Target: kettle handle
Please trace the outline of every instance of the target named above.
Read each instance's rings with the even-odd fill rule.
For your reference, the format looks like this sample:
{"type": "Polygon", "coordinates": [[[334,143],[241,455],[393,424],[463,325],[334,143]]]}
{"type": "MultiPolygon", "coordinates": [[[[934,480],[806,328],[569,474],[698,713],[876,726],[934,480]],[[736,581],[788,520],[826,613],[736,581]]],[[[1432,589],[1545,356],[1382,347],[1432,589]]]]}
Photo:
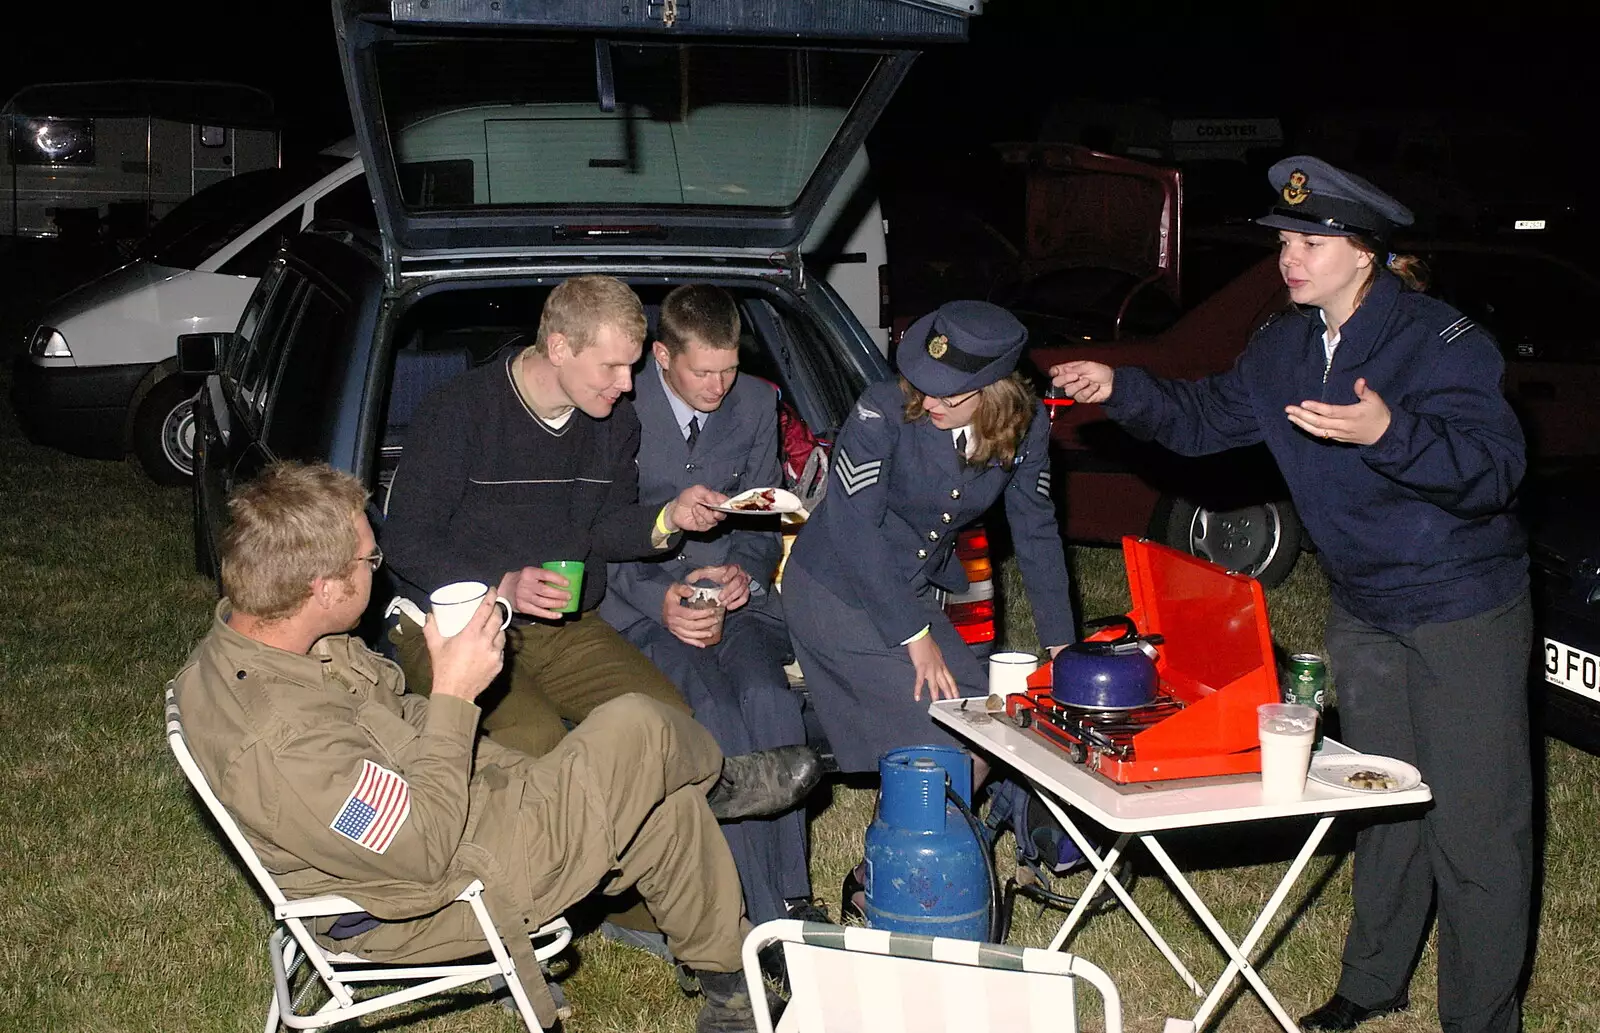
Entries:
{"type": "Polygon", "coordinates": [[[1083,627],[1086,633],[1092,629],[1118,626],[1122,627],[1122,634],[1116,639],[1094,643],[1098,645],[1112,645],[1128,643],[1135,640],[1140,636],[1136,625],[1132,618],[1122,614],[1116,614],[1108,616],[1083,621],[1083,627]]]}

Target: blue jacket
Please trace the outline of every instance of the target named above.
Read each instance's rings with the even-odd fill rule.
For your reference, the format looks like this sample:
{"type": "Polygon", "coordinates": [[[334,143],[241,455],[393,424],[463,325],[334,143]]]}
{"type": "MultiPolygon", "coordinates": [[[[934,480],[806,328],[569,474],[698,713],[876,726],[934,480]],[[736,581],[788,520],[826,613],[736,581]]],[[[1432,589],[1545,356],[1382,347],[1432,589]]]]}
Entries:
{"type": "Polygon", "coordinates": [[[1501,390],[1504,366],[1494,340],[1453,308],[1431,297],[1407,290],[1395,276],[1381,271],[1363,302],[1344,325],[1331,364],[1326,363],[1322,339],[1324,325],[1315,310],[1283,312],[1258,331],[1230,371],[1194,382],[1157,379],[1139,368],[1118,368],[1106,412],[1131,432],[1189,456],[1265,441],[1276,460],[1331,581],[1334,600],[1354,615],[1391,632],[1468,617],[1504,603],[1527,585],[1526,538],[1510,505],[1527,466],[1523,433],[1501,390]],[[1369,446],[1324,441],[1299,431],[1284,414],[1285,406],[1309,399],[1353,405],[1355,379],[1364,378],[1391,410],[1391,423],[1381,439],[1369,446]]]}
{"type": "MultiPolygon", "coordinates": [[[[635,410],[642,430],[637,460],[640,503],[658,510],[690,485],[703,484],[729,496],[750,488],[781,486],[777,397],[773,386],[757,378],[741,374],[717,410],[705,417],[694,454],[690,454],[667,397],[653,356],[635,378],[635,410]]],[[[609,586],[598,612],[619,631],[644,618],[660,624],[663,600],[669,586],[684,581],[689,572],[700,567],[736,563],[752,577],[749,606],[776,617],[781,615],[777,594],[769,589],[782,552],[780,525],[775,517],[730,517],[708,533],[685,533],[677,549],[654,559],[609,564],[609,586]]]]}
{"type": "Polygon", "coordinates": [[[1075,641],[1067,572],[1052,498],[1047,447],[1049,421],[1039,404],[1013,465],[976,468],[961,463],[950,432],[934,427],[926,417],[909,424],[903,420],[904,399],[897,379],[869,385],[847,417],[834,445],[827,493],[798,536],[789,558],[844,601],[865,611],[887,647],[897,645],[927,625],[928,613],[916,600],[930,585],[957,593],[969,587],[963,567],[953,554],[957,531],[986,512],[1003,493],[1007,519],[1041,642],[1051,646],[1075,641]]]}

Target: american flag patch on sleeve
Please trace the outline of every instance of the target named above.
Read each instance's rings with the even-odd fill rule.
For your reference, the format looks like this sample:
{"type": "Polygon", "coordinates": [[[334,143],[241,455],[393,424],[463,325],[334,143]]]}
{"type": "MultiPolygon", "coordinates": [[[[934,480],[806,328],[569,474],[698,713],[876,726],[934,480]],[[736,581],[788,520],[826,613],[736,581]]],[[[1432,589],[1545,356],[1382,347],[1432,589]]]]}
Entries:
{"type": "Polygon", "coordinates": [[[410,803],[408,783],[399,775],[369,760],[365,760],[357,783],[329,827],[337,833],[368,849],[381,854],[385,852],[409,816],[410,803]]]}

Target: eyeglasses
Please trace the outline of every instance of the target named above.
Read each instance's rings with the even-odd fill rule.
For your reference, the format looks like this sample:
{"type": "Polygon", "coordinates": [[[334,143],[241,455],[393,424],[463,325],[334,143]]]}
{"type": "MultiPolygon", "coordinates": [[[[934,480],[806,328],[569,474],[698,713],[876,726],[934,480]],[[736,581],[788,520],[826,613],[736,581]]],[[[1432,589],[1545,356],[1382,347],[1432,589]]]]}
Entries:
{"type": "Polygon", "coordinates": [[[964,404],[981,393],[981,388],[959,396],[945,397],[927,395],[923,397],[929,398],[946,408],[954,408],[964,404]]]}
{"type": "Polygon", "coordinates": [[[384,554],[380,548],[375,547],[373,553],[355,558],[351,563],[364,562],[368,563],[372,572],[375,573],[381,568],[384,558],[384,554]]]}

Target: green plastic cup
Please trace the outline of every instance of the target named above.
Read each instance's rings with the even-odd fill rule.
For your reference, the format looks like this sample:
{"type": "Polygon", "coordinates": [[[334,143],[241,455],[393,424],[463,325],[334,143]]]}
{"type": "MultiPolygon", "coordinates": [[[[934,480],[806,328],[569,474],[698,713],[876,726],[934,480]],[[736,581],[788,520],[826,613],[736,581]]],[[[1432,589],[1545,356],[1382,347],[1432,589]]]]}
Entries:
{"type": "Polygon", "coordinates": [[[570,598],[567,604],[556,608],[559,613],[575,613],[579,611],[585,565],[583,561],[558,560],[541,563],[541,568],[561,574],[567,578],[570,598]]]}

